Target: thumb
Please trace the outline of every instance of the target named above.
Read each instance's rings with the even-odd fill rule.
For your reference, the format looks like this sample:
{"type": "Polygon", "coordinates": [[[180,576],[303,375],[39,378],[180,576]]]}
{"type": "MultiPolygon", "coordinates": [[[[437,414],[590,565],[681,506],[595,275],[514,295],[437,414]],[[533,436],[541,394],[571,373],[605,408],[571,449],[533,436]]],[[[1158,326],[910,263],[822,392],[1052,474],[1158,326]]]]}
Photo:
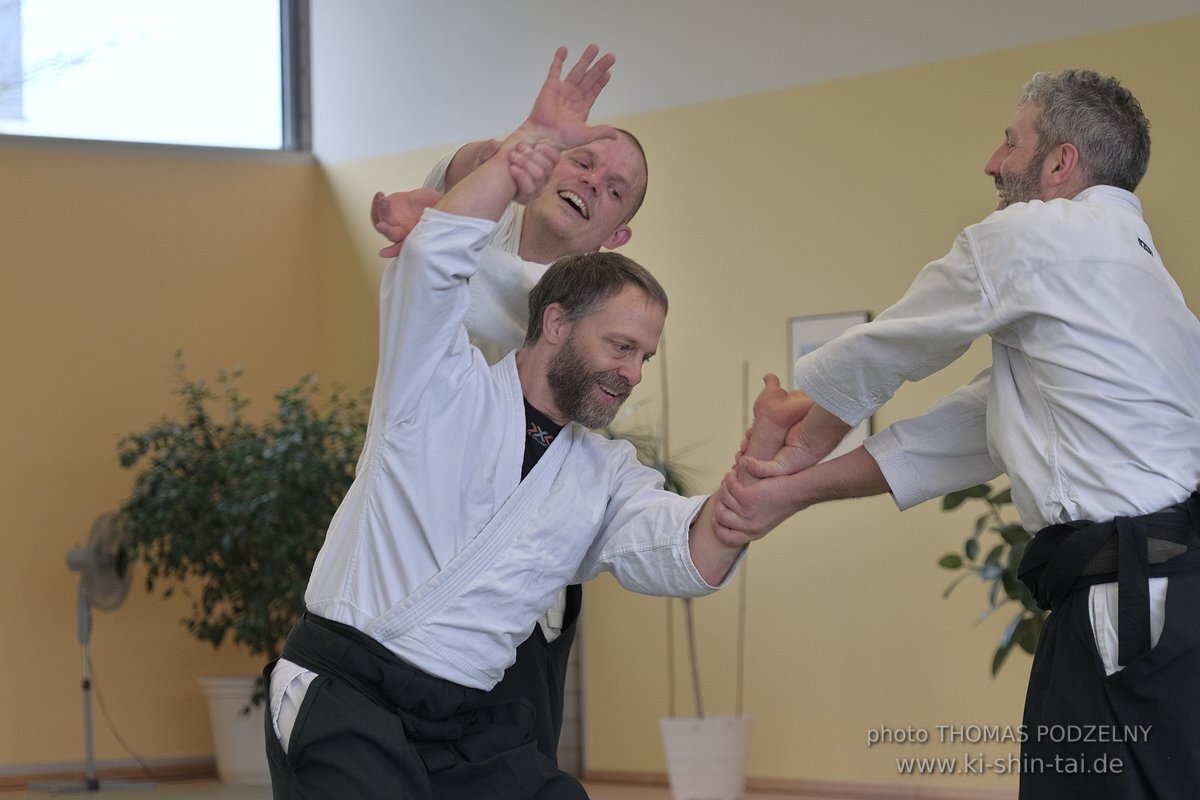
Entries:
{"type": "Polygon", "coordinates": [[[786,466],[777,460],[763,460],[744,454],[738,461],[738,466],[751,476],[758,479],[776,477],[787,474],[786,466]]]}

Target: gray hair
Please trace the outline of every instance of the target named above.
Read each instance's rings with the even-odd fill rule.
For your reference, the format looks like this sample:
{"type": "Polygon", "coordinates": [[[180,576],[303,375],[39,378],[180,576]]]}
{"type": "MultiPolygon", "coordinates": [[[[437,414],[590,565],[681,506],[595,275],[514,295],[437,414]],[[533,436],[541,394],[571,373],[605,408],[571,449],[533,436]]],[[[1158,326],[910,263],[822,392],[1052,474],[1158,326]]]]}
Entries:
{"type": "Polygon", "coordinates": [[[1039,138],[1037,158],[1043,158],[1054,148],[1065,143],[1074,144],[1079,151],[1082,170],[1090,185],[1110,185],[1134,191],[1147,171],[1150,153],[1150,125],[1137,99],[1114,78],[1103,76],[1091,70],[1068,69],[1055,73],[1037,72],[1026,85],[1019,105],[1032,101],[1042,109],[1034,125],[1039,138]]]}
{"type": "Polygon", "coordinates": [[[593,312],[605,301],[621,292],[627,286],[636,286],[644,292],[648,299],[666,310],[668,305],[666,292],[649,271],[628,257],[612,251],[604,251],[563,257],[554,262],[529,293],[529,321],[525,343],[532,344],[540,338],[545,309],[556,303],[563,307],[567,320],[576,320],[593,312]]]}

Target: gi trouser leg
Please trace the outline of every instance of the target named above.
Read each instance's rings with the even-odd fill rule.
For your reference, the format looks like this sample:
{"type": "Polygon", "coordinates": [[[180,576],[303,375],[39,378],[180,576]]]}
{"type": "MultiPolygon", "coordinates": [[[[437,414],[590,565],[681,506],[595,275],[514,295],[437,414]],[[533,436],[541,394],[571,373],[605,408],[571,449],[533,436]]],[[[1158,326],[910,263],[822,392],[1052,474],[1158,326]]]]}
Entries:
{"type": "Polygon", "coordinates": [[[1106,676],[1090,621],[1087,588],[1071,592],[1049,616],[1034,657],[1025,707],[1026,743],[1022,746],[1020,800],[1134,800],[1151,797],[1166,800],[1195,797],[1200,786],[1200,573],[1183,573],[1170,576],[1167,591],[1164,628],[1157,644],[1111,676],[1106,676]]]}
{"type": "Polygon", "coordinates": [[[424,800],[586,800],[587,796],[578,780],[558,770],[553,760],[539,750],[533,728],[534,713],[528,701],[498,702],[483,692],[438,679],[396,659],[376,642],[347,627],[306,615],[293,630],[284,649],[284,656],[317,672],[301,703],[286,753],[276,736],[268,713],[265,732],[275,800],[381,800],[398,798],[424,800]]]}
{"type": "MultiPolygon", "coordinates": [[[[269,713],[265,715],[266,746],[274,800],[431,800],[435,797],[422,759],[406,735],[400,718],[372,701],[350,685],[321,674],[313,682],[304,698],[286,754],[274,732],[269,713]]],[[[268,681],[272,664],[268,666],[264,673],[268,681]]]]}

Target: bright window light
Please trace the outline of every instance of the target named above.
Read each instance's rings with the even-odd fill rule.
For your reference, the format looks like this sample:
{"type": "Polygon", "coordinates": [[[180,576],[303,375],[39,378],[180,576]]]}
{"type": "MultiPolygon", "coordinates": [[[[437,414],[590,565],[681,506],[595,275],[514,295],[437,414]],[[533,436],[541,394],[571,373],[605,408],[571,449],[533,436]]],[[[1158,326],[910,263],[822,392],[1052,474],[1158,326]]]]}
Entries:
{"type": "Polygon", "coordinates": [[[0,133],[69,138],[270,149],[283,147],[281,0],[0,0],[0,133]]]}

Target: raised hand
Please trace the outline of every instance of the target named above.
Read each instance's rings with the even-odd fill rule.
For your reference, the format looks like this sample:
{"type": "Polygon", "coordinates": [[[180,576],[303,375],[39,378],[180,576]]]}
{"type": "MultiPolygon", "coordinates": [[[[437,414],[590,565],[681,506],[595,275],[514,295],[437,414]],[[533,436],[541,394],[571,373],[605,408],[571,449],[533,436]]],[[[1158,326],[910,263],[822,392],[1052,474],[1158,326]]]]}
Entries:
{"type": "Polygon", "coordinates": [[[616,59],[610,52],[597,58],[600,49],[595,45],[589,45],[564,78],[561,74],[567,54],[566,47],[559,47],[556,51],[547,75],[527,119],[517,131],[525,142],[543,141],[561,150],[579,146],[600,138],[614,138],[618,133],[608,126],[588,126],[587,118],[596,99],[610,78],[610,70],[616,59]]]}
{"type": "Polygon", "coordinates": [[[442,196],[440,192],[430,189],[417,189],[412,191],[393,193],[387,196],[378,191],[373,198],[370,215],[374,228],[392,243],[379,251],[379,255],[386,258],[393,258],[399,254],[403,241],[420,219],[424,209],[435,205],[442,196]]]}

